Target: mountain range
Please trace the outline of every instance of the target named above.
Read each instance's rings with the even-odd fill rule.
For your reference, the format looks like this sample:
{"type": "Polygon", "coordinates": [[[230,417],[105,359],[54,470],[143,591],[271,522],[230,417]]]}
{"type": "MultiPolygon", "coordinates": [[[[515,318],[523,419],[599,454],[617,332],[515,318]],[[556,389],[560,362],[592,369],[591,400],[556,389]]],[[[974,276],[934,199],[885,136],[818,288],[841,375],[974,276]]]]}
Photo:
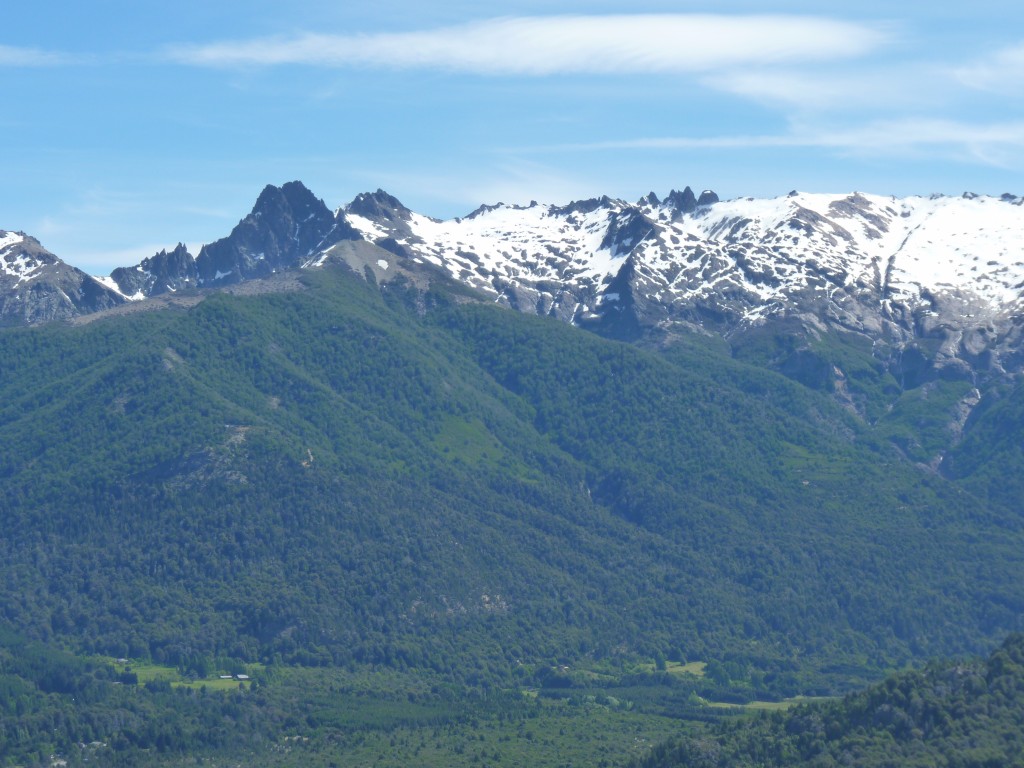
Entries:
{"type": "MultiPolygon", "coordinates": [[[[7,325],[38,325],[55,320],[87,321],[140,309],[191,305],[220,291],[294,291],[302,286],[295,278],[335,264],[424,313],[436,287],[465,291],[465,299],[555,319],[674,359],[692,360],[695,347],[705,365],[718,366],[722,357],[783,375],[831,401],[850,417],[820,416],[833,430],[866,446],[896,450],[905,461],[957,483],[983,502],[1013,511],[1017,484],[1004,476],[1024,463],[1016,436],[1024,426],[1024,397],[1015,384],[1024,362],[1020,332],[1024,289],[1024,199],[1012,195],[910,198],[792,193],[772,200],[720,200],[714,192],[672,191],[663,199],[652,193],[634,203],[603,197],[560,205],[484,205],[463,218],[441,221],[413,212],[383,190],[359,195],[333,212],[299,181],[262,190],[251,212],[225,237],[203,247],[195,258],[182,244],[101,278],[90,277],[62,261],[25,233],[0,232],[0,316],[7,325]]],[[[603,477],[604,493],[650,493],[645,480],[603,477]]],[[[656,504],[631,501],[620,511],[635,520],[650,519],[656,504]]]]}
{"type": "MultiPolygon", "coordinates": [[[[80,317],[155,298],[207,291],[340,260],[381,285],[400,277],[427,284],[438,272],[518,311],[554,317],[609,337],[656,347],[670,345],[679,334],[698,332],[727,340],[734,356],[772,368],[812,388],[825,391],[866,420],[875,421],[891,409],[902,393],[941,381],[970,383],[948,411],[945,427],[955,443],[971,413],[1024,369],[1024,342],[1021,337],[1024,287],[1024,198],[1006,194],[998,198],[973,195],[898,198],[861,194],[832,195],[792,193],[775,199],[719,200],[715,192],[672,191],[662,199],[653,192],[634,203],[603,197],[561,205],[484,205],[463,218],[441,221],[411,211],[386,192],[364,193],[333,212],[299,181],[264,188],[250,213],[225,237],[205,246],[195,258],[183,244],[96,279],[62,262],[27,234],[0,231],[0,323],[19,324],[80,317]]],[[[910,446],[915,459],[938,465],[945,453],[910,446]]]]}
{"type": "MultiPolygon", "coordinates": [[[[379,190],[333,212],[298,182],[268,188],[232,233],[192,256],[182,245],[99,279],[69,267],[25,233],[1,233],[0,432],[0,627],[18,636],[0,650],[0,672],[33,682],[36,648],[69,653],[111,681],[102,658],[143,660],[202,679],[214,668],[267,667],[269,680],[317,667],[332,675],[400,673],[479,693],[533,687],[551,692],[662,686],[660,707],[701,712],[697,694],[733,700],[842,692],[904,665],[943,655],[991,650],[1024,617],[1024,450],[1024,390],[1018,384],[1019,199],[971,197],[897,200],[856,195],[725,201],[687,191],[630,203],[603,198],[560,206],[491,206],[447,223],[420,216],[379,190]],[[681,685],[655,672],[658,661],[708,672],[681,685]]],[[[17,742],[37,752],[53,734],[51,693],[80,690],[40,678],[36,725],[17,742]]],[[[91,712],[73,742],[109,738],[120,720],[91,712]]]]}
{"type": "MultiPolygon", "coordinates": [[[[872,336],[898,356],[909,348],[927,347],[935,353],[928,360],[950,377],[978,367],[981,358],[992,371],[1017,370],[1017,324],[1024,285],[1024,199],[1012,195],[915,198],[791,193],[772,200],[739,199],[722,202],[709,190],[696,197],[689,187],[660,199],[654,192],[633,204],[604,197],[564,205],[482,206],[463,218],[441,221],[412,212],[387,192],[365,193],[333,212],[298,181],[264,188],[251,212],[225,238],[204,246],[195,258],[181,245],[92,281],[22,233],[3,232],[0,247],[4,279],[0,315],[7,321],[37,322],[65,318],[184,289],[217,287],[322,263],[342,244],[365,241],[393,254],[368,264],[380,280],[391,264],[427,263],[521,311],[552,316],[623,338],[694,326],[731,334],[783,317],[872,336]]],[[[911,376],[914,363],[892,361],[911,376]]]]}

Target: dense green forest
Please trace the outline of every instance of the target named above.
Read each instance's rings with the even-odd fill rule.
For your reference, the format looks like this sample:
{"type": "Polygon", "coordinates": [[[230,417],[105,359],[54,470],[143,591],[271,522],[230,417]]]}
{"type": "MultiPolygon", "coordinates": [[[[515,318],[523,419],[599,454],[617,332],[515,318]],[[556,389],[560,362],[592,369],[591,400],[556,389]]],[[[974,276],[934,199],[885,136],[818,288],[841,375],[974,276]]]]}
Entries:
{"type": "Polygon", "coordinates": [[[685,672],[671,677],[642,666],[620,680],[604,674],[578,683],[569,694],[545,683],[568,683],[549,667],[524,682],[538,687],[498,691],[454,685],[449,677],[422,670],[402,670],[380,666],[351,671],[339,668],[251,665],[242,667],[226,659],[215,660],[205,679],[173,668],[96,658],[82,659],[6,632],[0,635],[0,754],[5,765],[49,765],[55,755],[73,765],[192,765],[197,756],[214,765],[252,764],[290,766],[362,764],[468,766],[499,760],[504,765],[541,766],[620,764],[678,732],[680,724],[676,701],[714,690],[716,684],[685,672]],[[236,680],[238,669],[245,669],[248,680],[236,680]],[[233,667],[235,675],[220,674],[233,667]]]}
{"type": "Polygon", "coordinates": [[[925,669],[894,676],[866,690],[826,704],[806,705],[789,710],[725,723],[684,740],[660,745],[639,763],[640,768],[740,768],[744,766],[776,767],[857,765],[866,768],[888,766],[970,768],[995,768],[1024,765],[1024,698],[1024,637],[1015,634],[987,659],[929,664],[925,669]]]}
{"type": "Polygon", "coordinates": [[[481,303],[450,285],[423,293],[397,282],[379,288],[338,268],[303,275],[304,290],[246,297],[214,294],[192,307],[0,333],[0,619],[17,633],[6,647],[3,707],[21,707],[15,729],[5,720],[4,756],[33,754],[65,732],[65,745],[100,741],[132,749],[224,748],[225,733],[207,725],[228,718],[239,731],[279,739],[299,732],[273,704],[311,669],[342,691],[338,676],[401,674],[404,703],[426,706],[425,716],[458,722],[464,699],[499,697],[517,713],[524,689],[558,692],[559,701],[620,700],[621,688],[647,717],[678,717],[703,696],[732,701],[844,692],[911,662],[986,649],[1019,625],[1024,598],[1021,521],[984,454],[952,481],[911,463],[886,437],[908,421],[866,425],[826,395],[756,365],[701,337],[681,339],[667,351],[649,351],[481,303]],[[193,682],[225,668],[259,669],[256,686],[202,696],[192,687],[132,684],[110,658],[164,666],[193,682]],[[77,683],[50,684],[24,654],[53,654],[77,683]],[[160,721],[164,710],[177,712],[173,734],[128,737],[124,723],[160,721]],[[667,663],[706,662],[707,675],[681,678],[664,673],[667,663]],[[642,662],[661,666],[633,681],[629,671],[642,662]],[[82,709],[86,689],[97,706],[82,709]]]}

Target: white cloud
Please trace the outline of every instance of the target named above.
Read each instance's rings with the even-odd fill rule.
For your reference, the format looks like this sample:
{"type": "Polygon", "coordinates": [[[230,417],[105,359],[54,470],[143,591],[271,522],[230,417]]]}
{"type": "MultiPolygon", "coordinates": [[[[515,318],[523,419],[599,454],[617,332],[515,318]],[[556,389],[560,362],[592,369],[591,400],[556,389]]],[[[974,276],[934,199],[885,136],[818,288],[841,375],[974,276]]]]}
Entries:
{"type": "Polygon", "coordinates": [[[69,59],[65,54],[29,48],[0,45],[0,67],[20,67],[53,66],[68,63],[69,59]]]}
{"type": "Polygon", "coordinates": [[[427,31],[365,35],[307,35],[291,38],[271,38],[176,47],[167,52],[172,60],[202,66],[261,66],[295,64],[329,67],[366,66],[397,68],[430,68],[495,75],[547,75],[559,73],[611,74],[708,72],[724,68],[829,60],[861,56],[883,45],[890,37],[879,27],[818,17],[771,15],[638,14],[634,15],[528,17],[494,19],[427,31]]]}
{"type": "Polygon", "coordinates": [[[1017,46],[1000,50],[981,60],[955,70],[955,75],[963,84],[976,89],[1009,94],[1015,96],[1020,96],[1024,87],[1024,43],[1017,46]]]}

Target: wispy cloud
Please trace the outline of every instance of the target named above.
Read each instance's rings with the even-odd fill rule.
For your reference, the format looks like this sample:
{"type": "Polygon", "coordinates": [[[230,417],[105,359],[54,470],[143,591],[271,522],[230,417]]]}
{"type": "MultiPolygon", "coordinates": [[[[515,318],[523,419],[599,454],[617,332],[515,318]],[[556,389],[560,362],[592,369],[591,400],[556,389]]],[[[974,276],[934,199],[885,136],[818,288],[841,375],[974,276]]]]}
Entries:
{"type": "Polygon", "coordinates": [[[625,150],[660,150],[669,149],[690,150],[799,148],[819,148],[877,155],[896,153],[905,156],[910,153],[936,154],[976,161],[999,167],[1011,167],[1024,165],[1020,160],[1024,146],[1024,121],[1017,121],[987,124],[974,124],[951,120],[909,119],[877,121],[865,125],[846,129],[824,128],[804,128],[777,135],[743,135],[704,137],[656,137],[574,144],[565,144],[540,148],[544,152],[625,150]]]}
{"type": "Polygon", "coordinates": [[[845,69],[819,67],[798,69],[789,67],[779,68],[738,69],[710,74],[700,79],[705,86],[770,106],[800,113],[887,111],[937,106],[948,102],[951,82],[949,74],[921,64],[904,62],[886,67],[845,69]]]}
{"type": "Polygon", "coordinates": [[[0,45],[0,67],[28,67],[55,66],[70,63],[73,57],[61,53],[32,48],[27,48],[4,45],[0,45]]]}
{"type": "Polygon", "coordinates": [[[830,60],[862,56],[887,43],[890,35],[881,27],[817,17],[774,15],[639,14],[635,15],[524,17],[495,19],[425,31],[363,35],[329,35],[309,34],[288,38],[270,38],[173,47],[166,52],[173,61],[195,65],[229,67],[295,64],[325,67],[369,66],[391,68],[426,68],[494,75],[696,73],[734,67],[830,60]]]}
{"type": "Polygon", "coordinates": [[[984,124],[942,119],[904,119],[891,121],[878,121],[863,127],[845,131],[823,132],[818,138],[819,145],[856,150],[895,152],[936,149],[944,149],[995,165],[1004,165],[1009,158],[1006,153],[1012,151],[1018,158],[1020,150],[1024,148],[1024,121],[1003,122],[984,124]]]}
{"type": "Polygon", "coordinates": [[[984,58],[955,70],[955,75],[963,84],[976,89],[1007,94],[1020,97],[1024,88],[1024,42],[1016,46],[999,50],[984,58]]]}

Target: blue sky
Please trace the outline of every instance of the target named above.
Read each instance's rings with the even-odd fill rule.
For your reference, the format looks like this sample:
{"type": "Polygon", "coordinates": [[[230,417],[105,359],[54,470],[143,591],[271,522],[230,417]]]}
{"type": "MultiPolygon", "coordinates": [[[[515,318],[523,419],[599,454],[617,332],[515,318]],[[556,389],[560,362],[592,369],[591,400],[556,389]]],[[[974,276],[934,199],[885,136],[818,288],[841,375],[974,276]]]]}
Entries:
{"type": "Polygon", "coordinates": [[[263,185],[301,179],[332,208],[381,186],[417,211],[441,218],[463,215],[483,202],[561,202],[604,194],[629,199],[685,186],[714,189],[723,197],[780,195],[792,190],[894,194],[1024,193],[1024,5],[1017,1],[938,2],[637,2],[625,13],[623,3],[526,0],[487,5],[476,2],[324,2],[92,0],[88,3],[40,1],[8,4],[0,21],[0,229],[25,230],[71,264],[101,275],[182,241],[194,249],[227,233],[250,209],[263,185]]]}

